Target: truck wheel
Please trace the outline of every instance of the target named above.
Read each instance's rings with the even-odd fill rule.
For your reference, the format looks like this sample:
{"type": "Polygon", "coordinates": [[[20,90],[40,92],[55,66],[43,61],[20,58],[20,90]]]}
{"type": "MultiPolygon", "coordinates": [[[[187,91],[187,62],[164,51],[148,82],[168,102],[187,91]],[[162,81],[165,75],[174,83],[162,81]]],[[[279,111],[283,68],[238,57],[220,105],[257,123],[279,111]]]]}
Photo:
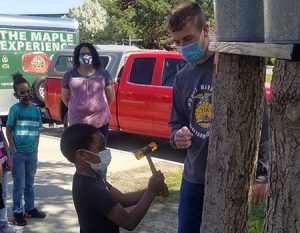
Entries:
{"type": "Polygon", "coordinates": [[[44,95],[44,89],[45,77],[40,77],[34,81],[32,85],[33,90],[35,98],[35,100],[39,107],[43,107],[45,106],[44,95]]]}
{"type": "Polygon", "coordinates": [[[69,126],[68,119],[68,112],[66,112],[64,116],[63,121],[64,129],[65,129],[69,126]]]}

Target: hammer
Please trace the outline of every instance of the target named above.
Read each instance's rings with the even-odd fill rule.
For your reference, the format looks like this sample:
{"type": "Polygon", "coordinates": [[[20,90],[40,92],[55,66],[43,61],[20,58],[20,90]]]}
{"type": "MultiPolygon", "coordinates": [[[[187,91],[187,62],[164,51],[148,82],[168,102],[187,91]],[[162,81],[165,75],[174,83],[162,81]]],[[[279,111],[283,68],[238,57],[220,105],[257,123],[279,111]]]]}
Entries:
{"type": "MultiPolygon", "coordinates": [[[[151,143],[136,152],[135,153],[135,157],[139,160],[146,156],[147,160],[151,170],[152,174],[156,173],[157,171],[151,158],[149,154],[152,152],[154,152],[158,147],[156,143],[155,142],[151,142],[151,143]]],[[[160,196],[167,197],[169,195],[169,191],[167,186],[168,185],[164,184],[165,186],[165,190],[159,194],[162,195],[160,196]]]]}
{"type": "Polygon", "coordinates": [[[156,143],[154,142],[152,142],[143,148],[134,153],[136,158],[139,160],[146,156],[147,160],[151,170],[152,174],[153,174],[157,171],[151,158],[149,154],[152,152],[154,152],[158,147],[156,143]]]}

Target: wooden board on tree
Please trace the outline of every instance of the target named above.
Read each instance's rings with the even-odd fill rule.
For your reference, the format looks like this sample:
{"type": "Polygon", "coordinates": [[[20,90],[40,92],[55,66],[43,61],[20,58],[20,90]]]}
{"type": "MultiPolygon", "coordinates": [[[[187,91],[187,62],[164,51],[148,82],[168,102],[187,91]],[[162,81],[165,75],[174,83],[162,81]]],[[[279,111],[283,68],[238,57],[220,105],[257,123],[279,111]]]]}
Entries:
{"type": "Polygon", "coordinates": [[[235,54],[242,55],[246,55],[262,57],[272,57],[276,58],[296,61],[300,61],[300,44],[278,44],[258,43],[236,42],[211,42],[209,49],[211,51],[223,53],[235,54]]]}

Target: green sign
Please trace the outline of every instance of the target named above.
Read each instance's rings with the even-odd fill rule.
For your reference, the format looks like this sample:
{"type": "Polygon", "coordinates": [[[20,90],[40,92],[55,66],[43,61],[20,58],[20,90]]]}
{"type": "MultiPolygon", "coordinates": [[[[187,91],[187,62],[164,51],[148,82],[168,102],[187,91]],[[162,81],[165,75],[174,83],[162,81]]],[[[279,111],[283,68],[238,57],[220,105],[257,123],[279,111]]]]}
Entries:
{"type": "Polygon", "coordinates": [[[61,49],[68,45],[74,44],[78,44],[78,37],[77,32],[61,31],[48,31],[23,29],[8,29],[0,28],[0,89],[12,89],[12,83],[11,74],[12,74],[18,71],[23,73],[24,76],[31,84],[36,77],[44,75],[47,71],[53,56],[56,51],[61,49]]]}

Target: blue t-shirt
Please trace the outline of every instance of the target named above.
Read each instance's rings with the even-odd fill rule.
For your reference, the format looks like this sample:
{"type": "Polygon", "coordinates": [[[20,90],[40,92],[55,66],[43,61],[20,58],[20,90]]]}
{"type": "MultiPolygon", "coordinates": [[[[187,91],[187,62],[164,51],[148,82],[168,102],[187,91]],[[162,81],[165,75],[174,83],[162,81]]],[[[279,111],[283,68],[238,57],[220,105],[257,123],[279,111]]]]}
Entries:
{"type": "Polygon", "coordinates": [[[4,139],[2,137],[2,125],[3,127],[2,122],[0,118],[0,159],[2,163],[3,164],[6,160],[6,150],[4,144],[4,139]]]}
{"type": "Polygon", "coordinates": [[[20,152],[26,153],[35,151],[39,134],[39,131],[42,126],[41,116],[40,112],[37,107],[33,106],[29,107],[23,107],[19,102],[11,107],[9,113],[7,122],[7,126],[11,126],[13,129],[13,139],[17,151],[20,152]]]}

